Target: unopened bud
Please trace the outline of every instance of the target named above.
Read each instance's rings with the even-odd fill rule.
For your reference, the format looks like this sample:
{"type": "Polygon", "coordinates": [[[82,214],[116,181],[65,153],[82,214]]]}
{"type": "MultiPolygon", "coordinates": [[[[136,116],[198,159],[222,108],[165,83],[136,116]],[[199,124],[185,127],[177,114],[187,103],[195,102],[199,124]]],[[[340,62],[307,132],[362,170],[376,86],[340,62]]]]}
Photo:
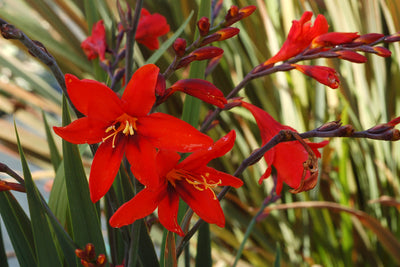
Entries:
{"type": "Polygon", "coordinates": [[[250,15],[255,11],[256,7],[252,5],[251,6],[247,6],[240,9],[239,10],[237,6],[233,6],[229,9],[225,18],[225,21],[224,26],[229,26],[238,21],[250,15]]]}
{"type": "Polygon", "coordinates": [[[163,75],[159,73],[158,76],[155,91],[156,95],[161,96],[165,95],[166,83],[164,76],[163,75]]]}
{"type": "Polygon", "coordinates": [[[10,24],[2,24],[0,28],[2,36],[6,39],[22,39],[22,32],[14,26],[10,24]]]}
{"type": "Polygon", "coordinates": [[[96,261],[96,265],[97,267],[101,267],[105,265],[106,261],[106,256],[104,254],[100,254],[97,259],[96,261]]]}
{"type": "Polygon", "coordinates": [[[88,243],[85,247],[86,254],[88,259],[92,260],[93,259],[94,259],[96,254],[95,253],[95,248],[93,244],[92,243],[88,243]]]}
{"type": "Polygon", "coordinates": [[[325,132],[328,131],[332,131],[338,129],[341,125],[342,124],[340,120],[335,121],[329,122],[324,124],[318,128],[316,129],[319,131],[325,132]]]}
{"type": "Polygon", "coordinates": [[[240,30],[237,28],[232,27],[228,27],[220,30],[204,38],[200,46],[203,46],[216,41],[222,41],[231,38],[239,33],[240,30]]]}
{"type": "Polygon", "coordinates": [[[338,54],[340,59],[348,60],[348,61],[356,63],[365,63],[367,60],[368,59],[364,56],[353,51],[349,50],[342,50],[344,51],[340,51],[334,52],[338,54]]]}
{"type": "Polygon", "coordinates": [[[353,135],[354,131],[354,130],[353,126],[349,125],[346,125],[339,127],[338,131],[338,135],[336,136],[343,137],[349,137],[353,135]]]}
{"type": "Polygon", "coordinates": [[[391,55],[391,51],[389,49],[379,46],[375,46],[377,47],[373,47],[373,49],[378,56],[385,57],[390,57],[391,55]]]}
{"type": "Polygon", "coordinates": [[[370,33],[362,35],[357,38],[353,40],[353,43],[368,44],[372,43],[377,41],[385,36],[384,34],[376,33],[370,33]]]}
{"type": "Polygon", "coordinates": [[[208,18],[206,17],[202,17],[197,23],[198,28],[201,36],[203,37],[207,35],[209,33],[210,23],[208,18]]]}
{"type": "Polygon", "coordinates": [[[396,33],[391,35],[384,38],[384,42],[396,42],[400,41],[400,32],[398,32],[396,33]]]}
{"type": "Polygon", "coordinates": [[[181,38],[177,38],[173,44],[173,48],[177,56],[181,57],[185,54],[186,46],[187,44],[185,39],[181,38]]]}

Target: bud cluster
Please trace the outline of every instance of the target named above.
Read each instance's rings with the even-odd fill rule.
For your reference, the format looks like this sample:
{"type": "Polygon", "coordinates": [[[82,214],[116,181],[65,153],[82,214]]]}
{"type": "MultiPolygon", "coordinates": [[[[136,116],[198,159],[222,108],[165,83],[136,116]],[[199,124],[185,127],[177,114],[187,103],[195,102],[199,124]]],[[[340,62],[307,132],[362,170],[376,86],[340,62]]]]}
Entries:
{"type": "Polygon", "coordinates": [[[76,256],[81,259],[81,264],[86,267],[101,267],[105,266],[106,262],[106,258],[104,254],[99,254],[96,259],[95,249],[94,245],[90,243],[88,243],[85,247],[84,249],[76,249],[75,252],[76,256]]]}

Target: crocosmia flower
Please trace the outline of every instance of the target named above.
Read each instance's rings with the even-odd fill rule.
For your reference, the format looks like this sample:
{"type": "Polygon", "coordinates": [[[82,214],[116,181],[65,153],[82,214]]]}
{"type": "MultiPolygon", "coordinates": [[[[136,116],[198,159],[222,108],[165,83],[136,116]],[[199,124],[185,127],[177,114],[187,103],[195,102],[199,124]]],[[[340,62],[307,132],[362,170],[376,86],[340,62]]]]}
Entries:
{"type": "Polygon", "coordinates": [[[98,57],[100,57],[100,61],[105,59],[105,53],[107,45],[106,42],[105,28],[104,25],[103,20],[100,20],[93,26],[92,31],[92,35],[87,38],[81,43],[81,47],[89,60],[92,60],[98,57]]]}
{"type": "Polygon", "coordinates": [[[143,8],[141,11],[141,15],[137,29],[135,39],[139,43],[145,45],[149,50],[154,50],[159,48],[159,44],[158,37],[159,37],[168,33],[170,29],[165,17],[157,13],[151,14],[147,10],[143,8]]]}
{"type": "Polygon", "coordinates": [[[93,202],[98,201],[109,189],[118,171],[124,152],[131,165],[132,172],[139,181],[145,180],[147,185],[155,185],[157,181],[157,175],[155,171],[155,164],[156,148],[165,149],[170,149],[181,152],[188,152],[208,146],[213,143],[211,138],[201,133],[193,127],[185,122],[172,116],[162,113],[149,113],[156,99],[155,90],[159,70],[154,64],[149,64],[138,69],[131,78],[121,98],[116,95],[111,89],[99,82],[91,80],[81,80],[70,74],[65,75],[67,90],[71,100],[77,109],[86,116],[79,119],[64,127],[54,127],[54,131],[66,141],[77,144],[87,143],[92,144],[101,142],[93,160],[89,180],[91,198],[93,202]]]}
{"type": "Polygon", "coordinates": [[[196,151],[180,162],[180,155],[173,151],[161,150],[157,152],[156,161],[157,171],[159,179],[159,187],[146,187],[141,191],[132,199],[120,207],[110,219],[110,225],[114,227],[121,227],[131,223],[150,214],[158,207],[158,214],[161,224],[170,231],[176,232],[180,235],[184,235],[182,230],[177,221],[177,217],[180,198],[188,204],[196,214],[209,223],[215,224],[221,227],[225,226],[225,218],[219,202],[213,190],[214,187],[228,185],[236,188],[241,186],[244,183],[239,179],[223,172],[218,171],[213,168],[206,166],[210,160],[224,155],[233,147],[235,138],[235,131],[231,132],[207,148],[196,151]]]}
{"type": "Polygon", "coordinates": [[[318,15],[315,20],[314,25],[311,25],[311,18],[313,13],[309,11],[305,11],[299,21],[294,20],[293,22],[287,38],[280,50],[276,55],[266,61],[263,66],[266,66],[277,62],[286,60],[300,53],[308,47],[311,43],[313,39],[320,35],[324,34],[328,32],[328,24],[326,18],[322,15],[318,15]]]}
{"type": "MultiPolygon", "coordinates": [[[[309,155],[302,144],[298,141],[292,141],[278,144],[264,154],[264,157],[268,166],[266,171],[259,180],[259,183],[270,176],[273,166],[276,170],[277,176],[276,194],[280,195],[284,183],[288,185],[292,188],[296,189],[300,186],[304,170],[303,163],[307,161],[309,155]]],[[[272,138],[282,130],[287,130],[296,131],[296,130],[288,126],[279,123],[265,111],[251,104],[242,101],[241,105],[252,113],[256,121],[259,128],[262,141],[262,146],[269,142],[272,138]]],[[[319,143],[313,143],[306,140],[305,141],[319,159],[321,155],[318,149],[328,144],[328,141],[324,141],[319,143]]],[[[305,180],[310,179],[310,173],[307,173],[305,180]]]]}

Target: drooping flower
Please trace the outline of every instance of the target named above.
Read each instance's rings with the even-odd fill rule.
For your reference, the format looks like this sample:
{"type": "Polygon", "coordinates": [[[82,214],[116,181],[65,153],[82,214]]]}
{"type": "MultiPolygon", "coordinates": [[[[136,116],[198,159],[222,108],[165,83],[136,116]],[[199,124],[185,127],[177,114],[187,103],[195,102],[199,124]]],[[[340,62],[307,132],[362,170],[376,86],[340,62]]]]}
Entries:
{"type": "Polygon", "coordinates": [[[77,144],[87,143],[92,144],[102,142],[94,157],[89,179],[89,184],[92,202],[97,202],[109,189],[118,171],[124,152],[131,165],[132,172],[139,181],[144,180],[148,183],[157,183],[157,175],[155,171],[155,162],[156,148],[165,149],[170,149],[181,152],[189,152],[209,145],[213,142],[211,138],[203,134],[185,122],[167,114],[159,113],[148,114],[153,106],[155,99],[155,89],[159,70],[154,64],[149,64],[138,69],[131,78],[121,98],[116,95],[112,90],[103,84],[92,80],[80,80],[73,75],[67,74],[65,78],[69,96],[76,108],[86,116],[75,121],[64,127],[54,127],[54,131],[66,141],[77,144]]]}
{"type": "Polygon", "coordinates": [[[294,20],[286,40],[282,46],[279,52],[271,58],[266,61],[263,65],[266,66],[277,62],[286,60],[300,53],[308,47],[311,43],[314,38],[320,35],[328,32],[328,24],[326,18],[322,15],[318,15],[315,20],[314,25],[311,25],[311,18],[313,13],[309,11],[305,11],[299,21],[294,20]]]}
{"type": "Polygon", "coordinates": [[[233,147],[235,139],[235,131],[231,132],[207,148],[196,151],[179,163],[180,155],[173,151],[162,150],[158,151],[156,158],[158,176],[160,181],[158,187],[147,187],[141,191],[132,199],[120,207],[110,219],[110,225],[113,227],[121,227],[131,223],[150,214],[158,207],[158,214],[161,224],[170,231],[176,232],[180,235],[184,235],[182,230],[177,221],[177,216],[180,198],[188,204],[197,215],[207,222],[223,227],[225,223],[224,215],[218,200],[213,190],[214,187],[228,185],[235,187],[240,187],[243,183],[240,179],[210,167],[206,166],[210,160],[224,155],[233,147]]]}
{"type": "Polygon", "coordinates": [[[160,14],[157,13],[151,14],[147,10],[143,8],[141,11],[141,16],[138,25],[136,33],[135,40],[139,43],[145,45],[149,50],[154,50],[159,48],[159,44],[158,37],[159,37],[168,33],[170,29],[168,24],[166,18],[160,14]]]}
{"type": "MultiPolygon", "coordinates": [[[[273,166],[276,170],[277,176],[276,194],[280,195],[284,183],[295,189],[299,188],[302,181],[304,168],[303,163],[308,160],[309,155],[303,145],[298,141],[292,141],[278,144],[264,154],[264,157],[268,166],[266,171],[259,180],[259,183],[270,176],[273,166]]],[[[262,141],[262,146],[269,142],[272,138],[282,130],[287,130],[296,131],[296,130],[288,126],[280,124],[265,111],[251,104],[242,101],[241,105],[252,113],[256,121],[259,128],[262,141]]],[[[319,143],[313,143],[306,140],[305,141],[319,159],[321,155],[318,149],[328,144],[328,141],[324,141],[319,143]]],[[[310,177],[309,171],[304,179],[307,181],[310,177]]]]}
{"type": "Polygon", "coordinates": [[[89,60],[92,60],[98,57],[99,57],[101,61],[105,59],[105,53],[107,46],[106,42],[105,29],[104,25],[103,20],[101,20],[94,24],[94,25],[92,29],[92,35],[88,37],[81,43],[81,47],[89,60]]]}
{"type": "Polygon", "coordinates": [[[304,65],[292,64],[295,68],[296,69],[308,76],[312,77],[313,78],[319,82],[332,88],[335,89],[339,87],[340,81],[338,75],[338,74],[335,69],[329,68],[331,67],[322,66],[304,65]]]}

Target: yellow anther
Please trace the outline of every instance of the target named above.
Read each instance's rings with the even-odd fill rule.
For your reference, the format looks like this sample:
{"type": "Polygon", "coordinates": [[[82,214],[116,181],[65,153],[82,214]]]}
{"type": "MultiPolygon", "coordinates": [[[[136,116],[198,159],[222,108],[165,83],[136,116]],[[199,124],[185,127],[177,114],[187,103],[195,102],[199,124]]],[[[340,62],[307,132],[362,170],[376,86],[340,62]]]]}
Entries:
{"type": "Polygon", "coordinates": [[[137,118],[132,117],[126,114],[123,114],[114,121],[114,124],[106,128],[105,133],[107,133],[111,132],[110,134],[103,138],[102,139],[103,142],[112,137],[112,147],[115,148],[115,142],[117,134],[121,132],[126,136],[135,134],[137,118]]]}

